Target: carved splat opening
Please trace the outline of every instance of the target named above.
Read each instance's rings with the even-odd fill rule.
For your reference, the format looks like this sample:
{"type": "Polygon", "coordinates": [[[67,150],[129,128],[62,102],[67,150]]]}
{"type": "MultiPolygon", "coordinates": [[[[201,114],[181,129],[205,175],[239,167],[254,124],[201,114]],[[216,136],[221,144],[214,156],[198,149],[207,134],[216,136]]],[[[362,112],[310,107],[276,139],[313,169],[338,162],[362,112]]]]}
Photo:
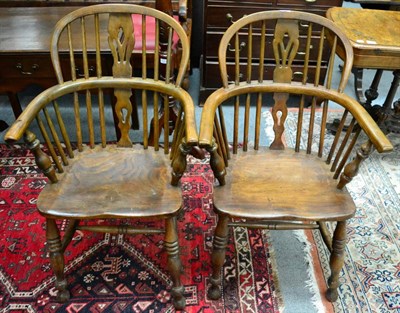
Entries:
{"type": "Polygon", "coordinates": [[[127,59],[126,58],[125,51],[124,51],[120,48],[123,47],[124,43],[124,31],[122,27],[120,27],[118,33],[116,41],[116,49],[119,53],[117,54],[119,59],[117,60],[120,62],[122,62],[127,59]]]}
{"type": "Polygon", "coordinates": [[[121,111],[121,120],[123,124],[126,124],[127,122],[127,118],[128,110],[126,108],[122,108],[121,111]]]}
{"type": "Polygon", "coordinates": [[[280,111],[280,110],[276,112],[276,116],[277,120],[276,122],[277,126],[281,126],[281,118],[283,114],[282,111],[280,111]]]}
{"type": "Polygon", "coordinates": [[[293,20],[278,20],[276,25],[273,42],[273,48],[276,65],[274,72],[273,78],[275,82],[287,83],[291,82],[293,76],[291,66],[294,59],[298,50],[299,42],[299,30],[298,23],[293,20]]]}

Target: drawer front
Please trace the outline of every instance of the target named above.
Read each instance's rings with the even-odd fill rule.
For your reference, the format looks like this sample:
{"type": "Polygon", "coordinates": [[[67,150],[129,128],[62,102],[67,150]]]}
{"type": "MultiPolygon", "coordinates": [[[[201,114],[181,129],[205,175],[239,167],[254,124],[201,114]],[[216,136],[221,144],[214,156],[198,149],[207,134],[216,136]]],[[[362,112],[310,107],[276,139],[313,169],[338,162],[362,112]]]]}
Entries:
{"type": "MultiPolygon", "coordinates": [[[[64,76],[64,81],[72,79],[71,71],[71,67],[69,57],[68,55],[62,55],[60,59],[62,72],[64,76]]],[[[101,56],[102,74],[103,76],[110,75],[112,64],[109,63],[112,59],[111,55],[105,55],[107,54],[101,56]]],[[[75,74],[77,79],[84,77],[84,73],[83,58],[80,54],[75,57],[75,74]]],[[[97,72],[96,63],[96,59],[95,55],[89,55],[88,58],[89,77],[95,77],[97,72]]]]}
{"type": "Polygon", "coordinates": [[[37,56],[29,55],[16,56],[12,56],[2,55],[0,59],[0,77],[19,78],[47,78],[54,77],[54,72],[50,57],[50,55],[37,56]]]}
{"type": "Polygon", "coordinates": [[[245,9],[243,7],[231,6],[233,7],[219,6],[207,6],[206,25],[207,28],[214,28],[214,27],[226,29],[230,26],[236,21],[245,15],[247,15],[265,10],[267,8],[258,6],[254,7],[249,7],[245,9]]]}
{"type": "MultiPolygon", "coordinates": [[[[221,33],[210,33],[206,35],[206,53],[207,57],[217,57],[219,44],[221,38],[223,34],[221,33]]],[[[320,38],[318,37],[313,37],[311,40],[310,49],[310,53],[309,60],[316,60],[318,56],[318,50],[320,38]]],[[[304,61],[306,46],[307,42],[305,37],[301,37],[299,41],[299,46],[298,51],[296,55],[295,60],[304,61]]],[[[253,33],[253,38],[252,54],[253,58],[259,58],[260,54],[260,39],[259,41],[260,34],[253,33]]],[[[243,58],[247,59],[248,39],[248,35],[244,35],[239,37],[240,47],[241,52],[240,55],[243,58]]],[[[267,35],[266,44],[265,57],[270,59],[274,58],[272,47],[273,35],[267,35]]],[[[235,59],[235,48],[234,50],[235,43],[233,38],[232,44],[227,53],[227,59],[235,59]]],[[[323,59],[327,59],[329,53],[328,44],[327,40],[325,40],[325,46],[323,55],[323,59]]]]}
{"type": "Polygon", "coordinates": [[[262,11],[267,10],[289,9],[296,10],[303,10],[307,9],[307,12],[323,16],[325,15],[327,8],[322,9],[317,7],[304,8],[304,6],[278,7],[272,8],[253,7],[247,8],[245,10],[241,7],[230,7],[212,6],[207,7],[207,15],[205,23],[208,30],[210,30],[214,28],[219,29],[226,29],[243,16],[262,11]]]}
{"type": "MultiPolygon", "coordinates": [[[[206,88],[220,88],[222,85],[220,71],[218,62],[214,61],[207,61],[203,68],[203,75],[202,86],[206,88]]],[[[303,77],[303,65],[292,65],[293,75],[293,81],[302,81],[303,77]]],[[[276,66],[270,61],[266,61],[265,65],[264,74],[264,79],[271,80],[273,76],[273,72],[276,66]]],[[[228,78],[232,83],[235,78],[235,67],[233,63],[227,63],[228,78]]],[[[308,71],[309,82],[313,82],[312,81],[315,75],[316,67],[315,65],[310,65],[308,71]]],[[[242,64],[240,67],[240,71],[241,81],[245,80],[244,76],[246,72],[246,64],[242,64]]],[[[258,67],[254,65],[252,72],[252,80],[258,79],[258,67]]],[[[321,68],[321,79],[320,84],[322,84],[325,76],[326,70],[326,63],[321,68]]]]}
{"type": "Polygon", "coordinates": [[[277,0],[277,5],[280,6],[301,6],[305,7],[320,6],[330,7],[335,6],[340,6],[342,5],[342,1],[334,0],[277,0]]]}
{"type": "Polygon", "coordinates": [[[252,6],[268,6],[268,7],[272,6],[275,0],[253,0],[249,1],[237,0],[211,0],[207,1],[208,6],[209,5],[222,5],[226,7],[229,6],[243,6],[247,8],[251,7],[252,6]]]}

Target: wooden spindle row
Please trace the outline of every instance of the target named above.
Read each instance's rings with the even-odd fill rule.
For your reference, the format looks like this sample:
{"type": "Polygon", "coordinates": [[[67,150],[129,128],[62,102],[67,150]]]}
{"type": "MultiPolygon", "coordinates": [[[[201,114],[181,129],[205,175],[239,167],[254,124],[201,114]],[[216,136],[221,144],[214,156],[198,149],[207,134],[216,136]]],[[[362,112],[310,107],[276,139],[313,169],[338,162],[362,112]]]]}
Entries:
{"type": "MultiPolygon", "coordinates": [[[[317,139],[317,155],[322,158],[327,151],[327,164],[332,163],[331,169],[334,174],[334,178],[338,178],[348,162],[361,130],[353,118],[345,131],[346,120],[348,120],[349,112],[345,111],[331,146],[327,146],[327,123],[330,113],[328,100],[322,101],[315,97],[301,96],[299,101],[296,140],[295,141],[295,151],[300,151],[306,107],[311,98],[311,106],[307,108],[310,118],[307,128],[305,149],[308,154],[313,153],[313,137],[317,139]],[[321,115],[320,128],[317,134],[316,121],[317,112],[321,115]]],[[[337,88],[338,92],[343,92],[343,82],[341,81],[338,87],[332,85],[333,70],[337,70],[335,64],[336,51],[339,45],[337,36],[331,33],[324,27],[317,31],[311,22],[307,25],[307,37],[301,39],[305,41],[304,52],[298,53],[296,58],[300,55],[304,56],[303,71],[302,84],[312,84],[317,87],[323,86],[328,89],[337,88]],[[316,63],[310,65],[311,49],[317,49],[316,63]],[[319,37],[317,44],[312,47],[312,39],[319,37]],[[326,68],[325,81],[321,84],[321,78],[326,68]],[[324,54],[329,56],[328,63],[323,60],[324,54]],[[328,45],[327,36],[331,37],[328,45]],[[311,71],[314,75],[309,78],[311,71]]],[[[249,24],[234,34],[231,40],[234,45],[234,50],[229,43],[228,47],[229,51],[234,51],[234,84],[237,85],[245,83],[250,84],[255,66],[258,62],[258,81],[263,82],[265,75],[264,61],[269,52],[266,40],[266,22],[257,25],[249,24]],[[255,29],[260,36],[259,42],[260,46],[258,53],[257,60],[253,60],[253,46],[255,29]],[[245,76],[240,73],[240,65],[246,59],[245,76]],[[241,36],[246,36],[247,42],[247,48],[243,49],[245,45],[240,40],[241,36]]],[[[243,139],[243,150],[247,151],[249,140],[250,113],[251,103],[256,100],[254,148],[258,149],[260,145],[261,117],[263,93],[258,93],[255,98],[250,94],[233,97],[233,154],[237,153],[239,144],[243,139]],[[240,121],[243,121],[244,129],[241,139],[239,135],[239,129],[240,121]],[[244,115],[239,117],[239,108],[244,105],[244,115]]],[[[226,164],[229,157],[229,143],[225,140],[226,130],[221,129],[220,125],[224,123],[223,114],[217,113],[214,123],[214,135],[218,148],[218,152],[223,158],[226,164]]],[[[288,59],[291,64],[290,48],[284,49],[284,40],[280,46],[281,54],[278,58],[277,64],[281,64],[279,58],[283,59],[282,67],[288,59]]],[[[222,105],[217,109],[222,112],[222,105]]]]}

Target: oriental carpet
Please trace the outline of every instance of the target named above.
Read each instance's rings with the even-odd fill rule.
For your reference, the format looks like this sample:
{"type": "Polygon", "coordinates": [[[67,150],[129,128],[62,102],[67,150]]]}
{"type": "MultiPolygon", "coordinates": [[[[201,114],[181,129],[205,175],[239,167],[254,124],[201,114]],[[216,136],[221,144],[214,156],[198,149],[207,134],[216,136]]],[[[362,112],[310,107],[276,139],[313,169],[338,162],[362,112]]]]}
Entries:
{"type": "MultiPolygon", "coordinates": [[[[166,257],[162,248],[163,244],[161,235],[138,235],[132,236],[85,233],[78,231],[66,251],[66,271],[72,297],[67,304],[54,303],[55,290],[53,273],[50,267],[45,244],[44,218],[36,212],[35,203],[39,193],[46,183],[46,179],[38,171],[34,164],[33,155],[22,146],[0,146],[0,312],[175,312],[169,300],[171,282],[166,269],[166,257]]],[[[181,253],[184,269],[182,277],[187,301],[186,312],[257,312],[274,313],[281,312],[279,305],[279,293],[273,267],[274,260],[269,243],[268,233],[236,228],[228,247],[227,260],[224,269],[223,298],[219,301],[210,301],[206,296],[210,266],[210,254],[216,219],[212,211],[213,176],[206,162],[190,158],[188,173],[182,178],[182,190],[185,206],[184,216],[179,222],[181,253]]],[[[63,230],[66,226],[63,220],[60,225],[63,230]]]]}
{"type": "MultiPolygon", "coordinates": [[[[357,207],[355,217],[349,220],[347,230],[347,239],[345,264],[340,276],[339,299],[333,304],[326,301],[323,295],[327,288],[326,281],[330,275],[329,264],[330,253],[326,248],[318,231],[299,231],[295,234],[309,246],[305,249],[311,251],[311,272],[309,285],[314,286],[314,290],[320,291],[320,297],[315,302],[318,312],[375,313],[400,313],[400,136],[396,134],[389,134],[389,138],[394,146],[394,151],[384,154],[372,153],[368,159],[364,161],[358,174],[347,187],[357,207]]],[[[284,127],[290,130],[296,128],[297,114],[290,110],[284,127]]],[[[290,131],[285,134],[289,146],[295,143],[295,135],[290,136],[290,131]]],[[[272,123],[272,115],[268,112],[264,112],[266,123],[272,123]]],[[[310,118],[310,112],[304,112],[304,125],[308,123],[310,118]]],[[[315,127],[319,127],[321,119],[321,113],[317,113],[315,127]]],[[[333,135],[327,132],[325,140],[333,140],[333,135]]],[[[333,118],[340,118],[342,114],[338,113],[333,118]]],[[[274,134],[266,133],[269,138],[274,134]]],[[[317,128],[314,133],[319,133],[317,128]]]]}

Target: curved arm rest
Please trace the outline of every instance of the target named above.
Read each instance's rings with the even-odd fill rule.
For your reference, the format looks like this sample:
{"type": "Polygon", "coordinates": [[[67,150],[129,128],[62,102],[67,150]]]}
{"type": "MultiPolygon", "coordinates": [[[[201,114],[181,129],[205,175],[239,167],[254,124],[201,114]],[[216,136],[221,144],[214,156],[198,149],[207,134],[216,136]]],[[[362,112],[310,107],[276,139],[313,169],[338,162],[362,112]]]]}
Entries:
{"type": "Polygon", "coordinates": [[[238,85],[219,89],[209,96],[204,105],[201,121],[199,139],[199,146],[211,146],[212,142],[215,111],[219,105],[229,98],[243,94],[250,93],[266,92],[271,93],[275,92],[314,96],[333,101],[341,105],[351,113],[368,136],[378,152],[387,152],[394,149],[391,143],[376,123],[362,106],[356,100],[345,94],[332,90],[320,87],[316,87],[310,84],[304,85],[300,83],[285,84],[283,83],[274,83],[271,81],[264,81],[261,85],[257,80],[250,83],[242,83],[238,85]]]}
{"type": "Polygon", "coordinates": [[[20,140],[32,122],[40,111],[48,104],[52,101],[64,95],[71,93],[89,89],[106,88],[131,88],[142,89],[159,92],[172,96],[180,101],[184,112],[186,140],[187,144],[195,146],[198,142],[198,136],[196,128],[194,108],[193,101],[188,93],[183,88],[151,79],[133,78],[123,78],[103,77],[101,78],[79,79],[75,81],[69,81],[59,85],[54,86],[44,91],[33,99],[14,123],[7,132],[5,136],[5,140],[10,143],[20,140]]]}

